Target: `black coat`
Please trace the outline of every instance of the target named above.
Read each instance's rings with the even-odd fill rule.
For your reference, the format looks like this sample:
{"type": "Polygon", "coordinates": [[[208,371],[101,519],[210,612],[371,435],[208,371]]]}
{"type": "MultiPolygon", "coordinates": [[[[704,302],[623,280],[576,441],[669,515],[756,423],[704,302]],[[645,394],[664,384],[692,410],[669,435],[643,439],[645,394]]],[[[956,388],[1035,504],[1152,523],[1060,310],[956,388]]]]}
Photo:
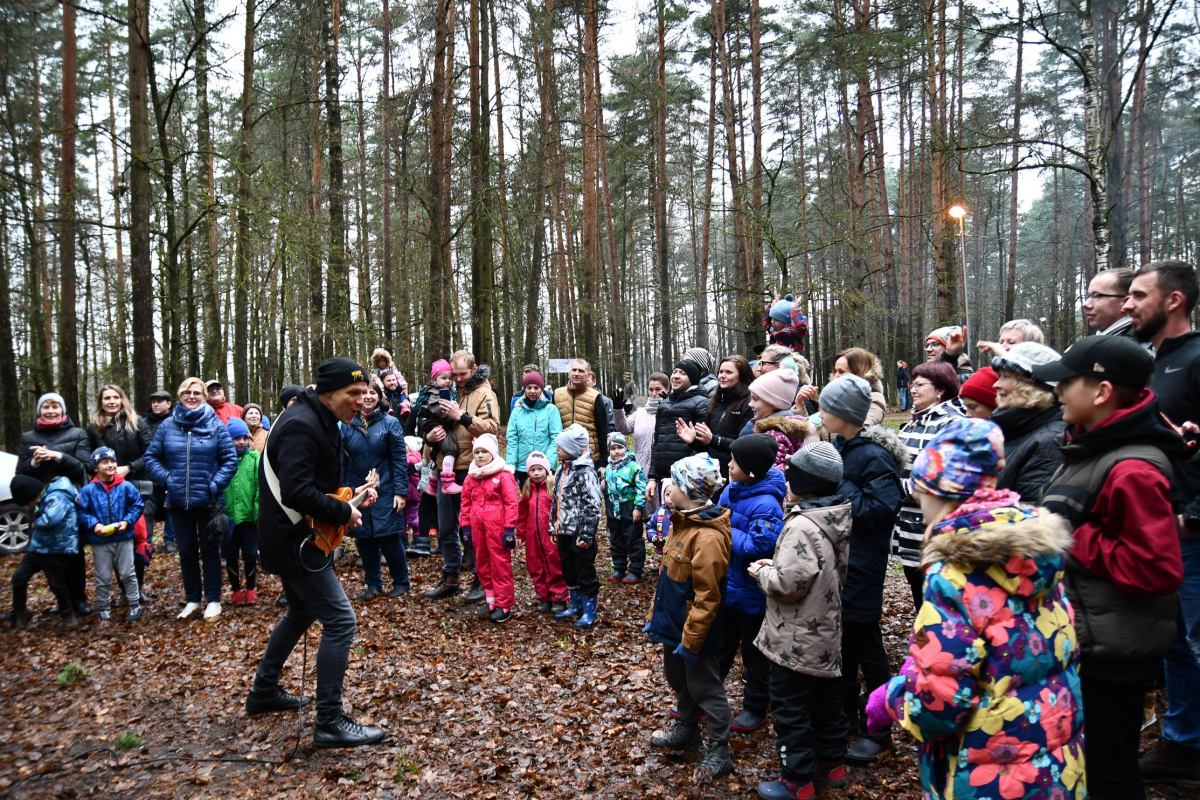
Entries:
{"type": "MultiPolygon", "coordinates": [[[[1190,331],[1178,337],[1165,339],[1156,354],[1156,367],[1149,386],[1157,397],[1159,408],[1175,425],[1181,425],[1186,421],[1200,421],[1200,331],[1190,331]]],[[[1194,456],[1179,464],[1176,476],[1183,498],[1185,523],[1192,529],[1200,529],[1200,457],[1194,456]]]]}
{"type": "Polygon", "coordinates": [[[149,431],[148,436],[150,441],[152,441],[157,430],[161,423],[166,419],[172,416],[173,406],[164,415],[157,415],[152,411],[145,412],[142,416],[142,421],[149,431]]]}
{"type": "MultiPolygon", "coordinates": [[[[306,389],[293,404],[280,415],[272,427],[263,458],[260,462],[258,535],[263,569],[269,573],[295,578],[304,574],[297,555],[298,544],[309,535],[310,530],[303,520],[294,525],[280,505],[266,480],[266,463],[269,459],[279,480],[280,497],[285,505],[298,513],[335,524],[346,524],[351,516],[350,505],[327,496],[341,487],[342,445],[338,421],[321,403],[314,389],[306,389]]],[[[321,552],[306,546],[306,563],[311,569],[321,565],[321,552]]]]}
{"type": "Polygon", "coordinates": [[[92,451],[104,445],[111,448],[116,452],[118,466],[128,466],[131,470],[125,480],[142,481],[149,481],[143,463],[143,456],[152,439],[158,425],[153,428],[144,420],[139,418],[138,427],[133,431],[129,431],[124,424],[126,417],[123,411],[107,426],[102,435],[94,423],[88,426],[86,431],[92,451]]]}
{"type": "Polygon", "coordinates": [[[714,436],[707,447],[707,452],[719,461],[722,475],[727,477],[731,452],[730,448],[733,441],[738,438],[742,430],[754,414],[749,403],[750,397],[747,389],[745,397],[730,400],[725,398],[725,393],[718,389],[715,399],[710,403],[711,410],[708,414],[707,424],[714,436]]]}
{"type": "Polygon", "coordinates": [[[685,443],[676,433],[676,420],[682,420],[693,424],[707,421],[708,396],[700,386],[692,386],[680,393],[673,392],[663,399],[656,414],[654,445],[653,444],[650,478],[656,480],[670,477],[672,465],[677,461],[699,452],[701,448],[685,443]]]}
{"type": "Polygon", "coordinates": [[[1053,475],[1063,463],[1063,456],[1056,440],[1066,429],[1060,405],[1056,404],[1050,408],[1042,410],[1013,408],[999,409],[992,414],[991,420],[999,426],[1004,434],[1005,466],[998,477],[997,488],[1015,491],[1029,504],[1038,504],[1053,475]]]}
{"type": "Polygon", "coordinates": [[[32,476],[47,485],[57,478],[66,477],[78,488],[87,482],[91,450],[87,434],[83,429],[76,427],[68,417],[64,417],[61,423],[53,429],[43,429],[36,426],[22,435],[18,455],[17,474],[32,476]],[[39,445],[61,453],[62,457],[57,461],[43,462],[35,467],[32,462],[32,449],[39,445]]]}

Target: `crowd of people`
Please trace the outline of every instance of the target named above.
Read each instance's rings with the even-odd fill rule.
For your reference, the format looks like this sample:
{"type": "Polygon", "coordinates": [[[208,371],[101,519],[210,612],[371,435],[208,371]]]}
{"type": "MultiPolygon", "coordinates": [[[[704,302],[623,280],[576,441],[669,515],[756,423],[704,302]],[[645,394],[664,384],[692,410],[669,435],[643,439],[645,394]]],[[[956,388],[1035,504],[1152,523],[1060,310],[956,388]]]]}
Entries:
{"type": "Polygon", "coordinates": [[[436,361],[414,395],[386,349],[375,350],[368,368],[340,358],[323,364],[314,386],[284,386],[274,426],[262,406],[230,404],[220,381],[189,378],[138,416],[120,386],[101,386],[88,428],[75,427],[57,393],[39,398],[34,429],[25,434],[11,495],[35,513],[32,543],[13,576],[13,625],[28,625],[27,585],[43,572],[67,627],[90,615],[112,620],[114,572],[130,623],[142,618],[156,519],[179,559],[185,597],[178,618],[219,616],[227,583],[232,605],[256,604],[258,568],[283,576],[288,613],[272,635],[246,708],[249,713],[295,708],[304,701],[277,686],[283,661],[313,618],[323,621],[339,689],[318,677],[318,747],[377,742],[377,729],[332,723],[340,713],[340,683],[354,626],[353,609],[330,571],[327,609],[287,587],[303,556],[277,547],[280,509],[329,506],[326,518],[348,520],[362,569],[364,602],[384,595],[383,563],[395,598],[411,590],[408,558],[442,558],[439,579],[422,597],[479,603],[479,616],[500,626],[518,614],[513,552],[520,544],[535,593],[529,606],[584,631],[601,621],[601,594],[654,576],[657,588],[642,631],[662,649],[663,676],[675,695],[670,728],[649,740],[660,751],[703,751],[695,775],[710,781],[732,770],[731,736],[774,724],[781,774],[757,787],[764,799],[811,798],[819,788],[846,785],[846,765],[873,765],[902,728],[919,742],[922,789],[928,798],[1138,798],[1154,780],[1200,788],[1200,417],[1200,334],[1190,324],[1199,293],[1195,269],[1181,261],[1096,274],[1083,304],[1091,334],[1059,354],[1030,320],[1012,320],[977,348],[988,364],[973,369],[963,329],[948,325],[930,332],[921,364],[897,363],[898,406],[909,415],[897,428],[884,424],[888,409],[881,360],[860,346],[838,352],[831,374],[818,387],[803,351],[808,322],[791,296],[774,299],[763,315],[767,341],[752,361],[691,346],[671,370],[649,374],[641,405],[631,382],[605,395],[586,359],[572,360],[565,386],[550,388],[537,365],[526,365],[504,429],[488,369],[465,350],[436,361]],[[910,585],[915,619],[906,662],[893,676],[881,629],[889,559],[895,557],[910,585]],[[303,501],[292,487],[338,466],[341,486],[375,488],[362,514],[320,494],[303,501]],[[1161,744],[1139,759],[1140,736],[1165,689],[1161,744]],[[740,655],[742,708],[734,714],[725,685],[740,655]],[[88,602],[84,546],[91,547],[95,604],[88,602]],[[611,565],[597,565],[603,529],[611,565]],[[258,530],[260,503],[273,522],[258,530]]]}

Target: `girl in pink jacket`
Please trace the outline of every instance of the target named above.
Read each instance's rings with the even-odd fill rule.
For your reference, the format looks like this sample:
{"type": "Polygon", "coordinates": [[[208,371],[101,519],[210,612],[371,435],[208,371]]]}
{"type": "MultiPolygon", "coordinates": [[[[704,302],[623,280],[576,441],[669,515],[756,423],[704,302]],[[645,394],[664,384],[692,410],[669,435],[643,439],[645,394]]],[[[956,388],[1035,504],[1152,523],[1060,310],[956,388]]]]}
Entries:
{"type": "Polygon", "coordinates": [[[518,492],[513,472],[500,457],[496,435],[488,433],[477,437],[472,444],[473,459],[462,493],[460,520],[460,531],[464,542],[472,543],[475,551],[477,575],[484,589],[487,606],[481,613],[495,623],[504,623],[511,617],[515,599],[511,552],[515,547],[518,510],[518,492]]]}

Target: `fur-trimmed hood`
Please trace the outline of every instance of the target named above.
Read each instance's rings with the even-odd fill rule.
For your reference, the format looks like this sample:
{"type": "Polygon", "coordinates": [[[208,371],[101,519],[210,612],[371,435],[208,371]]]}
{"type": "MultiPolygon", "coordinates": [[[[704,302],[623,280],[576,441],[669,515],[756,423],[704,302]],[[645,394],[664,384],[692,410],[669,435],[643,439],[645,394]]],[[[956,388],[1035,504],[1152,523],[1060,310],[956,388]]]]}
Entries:
{"type": "Polygon", "coordinates": [[[887,426],[881,424],[864,427],[859,435],[866,441],[876,444],[883,448],[894,459],[898,471],[903,472],[909,468],[909,454],[908,449],[900,439],[896,431],[887,426]]]}
{"type": "Polygon", "coordinates": [[[371,369],[375,371],[381,371],[394,368],[394,363],[390,353],[386,348],[379,347],[374,350],[371,356],[371,369]],[[378,362],[384,361],[382,365],[378,362]]]}
{"type": "Polygon", "coordinates": [[[806,418],[794,416],[770,415],[754,422],[754,433],[765,433],[772,430],[778,431],[789,438],[801,442],[813,433],[814,429],[812,425],[806,418]]]}
{"type": "Polygon", "coordinates": [[[468,395],[477,386],[484,382],[489,382],[490,368],[488,365],[479,365],[476,370],[463,389],[460,394],[464,396],[468,395]]]}

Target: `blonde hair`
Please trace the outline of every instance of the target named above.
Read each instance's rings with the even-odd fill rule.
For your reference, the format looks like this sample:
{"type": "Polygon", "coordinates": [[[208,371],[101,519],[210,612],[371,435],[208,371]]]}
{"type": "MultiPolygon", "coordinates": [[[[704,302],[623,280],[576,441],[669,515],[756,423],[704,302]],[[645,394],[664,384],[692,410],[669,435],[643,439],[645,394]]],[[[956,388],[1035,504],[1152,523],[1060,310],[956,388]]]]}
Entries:
{"type": "Polygon", "coordinates": [[[99,434],[103,435],[108,426],[113,423],[118,415],[109,416],[103,407],[102,400],[105,392],[115,391],[120,399],[125,418],[121,426],[126,432],[136,432],[139,426],[139,417],[122,388],[114,384],[106,384],[101,386],[97,395],[92,417],[92,422],[96,427],[99,434]]]}
{"type": "MultiPolygon", "coordinates": [[[[529,476],[520,490],[520,497],[527,500],[531,497],[534,480],[529,476]]],[[[554,475],[550,470],[546,470],[546,478],[544,482],[547,490],[548,494],[552,495],[554,491],[554,475]]]]}
{"type": "Polygon", "coordinates": [[[1025,342],[1045,343],[1045,338],[1042,329],[1030,319],[1015,319],[1005,323],[1000,329],[1001,333],[1006,330],[1012,330],[1019,331],[1022,335],[1025,342]]]}
{"type": "Polygon", "coordinates": [[[204,382],[199,378],[195,376],[189,376],[180,383],[177,390],[177,396],[182,400],[182,395],[185,390],[194,383],[199,385],[203,395],[205,392],[204,382]]]}
{"type": "Polygon", "coordinates": [[[474,355],[470,352],[465,350],[460,350],[453,353],[450,359],[451,364],[465,363],[469,367],[475,367],[476,363],[474,355]]]}
{"type": "Polygon", "coordinates": [[[1011,370],[1002,369],[998,372],[1003,373],[1013,381],[1013,386],[1008,393],[1004,407],[1025,409],[1046,410],[1055,404],[1055,395],[1050,391],[1011,370]]]}

